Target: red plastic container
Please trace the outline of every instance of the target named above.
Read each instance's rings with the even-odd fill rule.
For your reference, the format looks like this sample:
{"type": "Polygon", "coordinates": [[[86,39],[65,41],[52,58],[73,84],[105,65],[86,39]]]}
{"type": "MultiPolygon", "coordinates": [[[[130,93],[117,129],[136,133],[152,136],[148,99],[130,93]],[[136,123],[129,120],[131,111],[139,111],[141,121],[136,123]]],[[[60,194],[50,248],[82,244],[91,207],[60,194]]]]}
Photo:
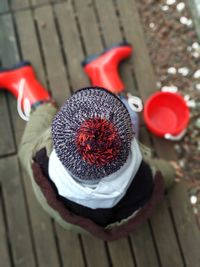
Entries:
{"type": "Polygon", "coordinates": [[[176,93],[166,92],[157,92],[150,97],[145,104],[144,109],[144,119],[148,127],[151,132],[158,136],[163,137],[167,134],[172,134],[170,135],[176,136],[182,133],[187,127],[189,120],[189,109],[185,101],[182,96],[176,93]]]}

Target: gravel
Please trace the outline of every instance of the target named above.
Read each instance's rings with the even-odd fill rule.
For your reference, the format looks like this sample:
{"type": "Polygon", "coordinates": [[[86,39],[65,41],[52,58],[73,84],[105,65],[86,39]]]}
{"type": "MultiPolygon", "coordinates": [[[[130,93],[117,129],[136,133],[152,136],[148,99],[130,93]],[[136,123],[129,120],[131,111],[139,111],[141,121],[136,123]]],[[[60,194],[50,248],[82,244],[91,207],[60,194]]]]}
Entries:
{"type": "Polygon", "coordinates": [[[200,226],[200,137],[200,42],[195,31],[193,22],[187,1],[167,0],[162,0],[158,2],[157,0],[138,0],[137,2],[141,16],[140,16],[143,24],[146,40],[152,62],[157,79],[157,84],[158,90],[168,90],[177,91],[185,97],[189,105],[191,114],[190,123],[186,134],[182,140],[173,144],[183,172],[183,177],[186,181],[190,198],[192,208],[200,226]]]}

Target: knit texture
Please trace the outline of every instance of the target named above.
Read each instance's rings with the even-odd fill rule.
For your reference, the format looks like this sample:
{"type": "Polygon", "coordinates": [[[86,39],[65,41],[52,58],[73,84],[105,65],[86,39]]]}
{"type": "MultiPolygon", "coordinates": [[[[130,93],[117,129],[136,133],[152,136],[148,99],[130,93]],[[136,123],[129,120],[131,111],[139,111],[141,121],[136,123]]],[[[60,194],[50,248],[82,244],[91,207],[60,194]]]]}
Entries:
{"type": "Polygon", "coordinates": [[[126,108],[119,98],[106,90],[101,88],[84,88],[73,94],[72,97],[67,100],[55,117],[52,123],[52,131],[53,145],[57,155],[61,162],[76,180],[88,183],[97,183],[100,179],[113,173],[120,169],[127,160],[130,150],[131,141],[133,137],[133,133],[130,116],[126,108]]]}

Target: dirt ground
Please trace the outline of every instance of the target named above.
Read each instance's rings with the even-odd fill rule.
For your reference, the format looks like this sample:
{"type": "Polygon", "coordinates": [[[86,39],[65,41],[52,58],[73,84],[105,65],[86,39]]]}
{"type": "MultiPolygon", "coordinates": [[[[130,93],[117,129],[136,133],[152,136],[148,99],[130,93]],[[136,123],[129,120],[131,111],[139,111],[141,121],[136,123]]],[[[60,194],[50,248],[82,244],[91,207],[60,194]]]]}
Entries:
{"type": "Polygon", "coordinates": [[[190,11],[187,1],[167,0],[137,0],[138,6],[140,11],[146,37],[146,42],[148,46],[151,60],[154,66],[155,73],[157,78],[157,86],[160,90],[165,89],[173,91],[177,91],[184,96],[187,101],[190,108],[191,116],[189,126],[185,136],[178,142],[174,143],[174,147],[177,153],[184,178],[187,182],[189,195],[193,210],[196,215],[197,220],[200,226],[200,137],[200,43],[197,37],[190,11]]]}

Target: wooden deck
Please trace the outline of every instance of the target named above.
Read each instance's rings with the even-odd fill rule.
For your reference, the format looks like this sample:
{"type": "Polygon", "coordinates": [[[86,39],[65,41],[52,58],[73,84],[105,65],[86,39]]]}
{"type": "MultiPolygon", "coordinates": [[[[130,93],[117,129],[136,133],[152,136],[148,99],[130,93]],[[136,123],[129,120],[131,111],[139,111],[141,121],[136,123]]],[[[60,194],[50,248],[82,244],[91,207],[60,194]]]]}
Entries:
{"type": "MultiPolygon", "coordinates": [[[[16,112],[16,101],[13,96],[4,91],[0,91],[0,266],[41,267],[75,266],[102,267],[106,266],[127,267],[200,267],[200,233],[191,210],[185,186],[183,182],[175,186],[165,198],[149,221],[144,224],[127,238],[114,242],[108,243],[100,241],[92,237],[65,231],[54,222],[41,208],[34,196],[29,178],[21,169],[17,156],[17,150],[25,125],[16,112]]],[[[71,0],[66,1],[34,0],[0,0],[0,61],[3,66],[10,66],[23,59],[33,63],[39,79],[46,87],[50,89],[54,98],[61,105],[71,92],[83,86],[87,86],[89,82],[83,71],[80,63],[86,56],[100,51],[108,45],[125,40],[132,43],[134,47],[134,56],[121,65],[121,73],[127,89],[133,94],[139,95],[145,100],[157,88],[154,74],[147,50],[135,0],[71,0]]],[[[163,140],[159,140],[149,135],[142,124],[141,129],[141,139],[155,148],[157,155],[170,159],[176,159],[172,144],[163,140]]]]}

